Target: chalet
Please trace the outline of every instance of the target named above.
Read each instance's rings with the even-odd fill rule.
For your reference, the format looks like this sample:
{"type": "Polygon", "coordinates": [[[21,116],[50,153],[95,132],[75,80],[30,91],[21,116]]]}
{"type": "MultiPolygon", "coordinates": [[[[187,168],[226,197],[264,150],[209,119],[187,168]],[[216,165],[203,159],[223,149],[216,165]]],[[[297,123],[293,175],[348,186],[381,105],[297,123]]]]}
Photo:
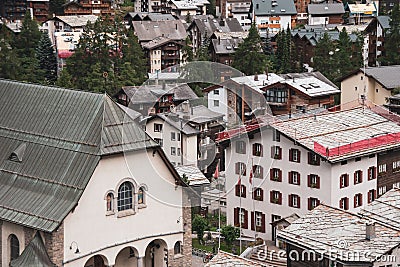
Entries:
{"type": "Polygon", "coordinates": [[[139,12],[128,12],[124,17],[124,21],[127,25],[131,26],[132,21],[159,21],[172,20],[176,20],[176,18],[170,14],[157,13],[139,12]]]}
{"type": "Polygon", "coordinates": [[[368,36],[368,66],[373,67],[378,66],[378,62],[380,57],[384,54],[384,50],[385,36],[388,29],[390,29],[390,16],[378,16],[375,18],[373,18],[366,28],[365,32],[368,36]]]}
{"type": "Polygon", "coordinates": [[[400,65],[392,65],[394,66],[371,67],[365,68],[365,73],[363,68],[354,71],[343,77],[339,80],[341,83],[341,103],[345,103],[353,101],[358,101],[364,99],[371,101],[376,104],[381,105],[385,104],[390,96],[397,93],[398,88],[400,88],[400,80],[398,76],[400,69],[400,65]]]}
{"type": "Polygon", "coordinates": [[[236,18],[239,22],[243,29],[247,31],[250,27],[251,26],[251,22],[249,14],[251,13],[250,11],[251,5],[251,1],[245,0],[227,0],[226,3],[226,9],[225,11],[226,17],[231,18],[236,18]]]}
{"type": "Polygon", "coordinates": [[[374,3],[367,3],[363,4],[359,3],[351,4],[347,3],[345,8],[348,15],[348,23],[355,24],[368,24],[372,19],[378,15],[377,8],[374,3]]]}
{"type": "Polygon", "coordinates": [[[344,5],[340,2],[336,3],[332,3],[326,2],[328,3],[310,4],[308,6],[308,25],[317,25],[338,24],[342,24],[344,20],[343,19],[343,15],[345,14],[344,5]]]}
{"type": "Polygon", "coordinates": [[[29,10],[33,18],[40,23],[46,20],[49,15],[49,0],[17,0],[19,1],[11,0],[4,0],[0,2],[0,17],[1,17],[13,22],[18,21],[22,21],[27,11],[29,10]]]}
{"type": "Polygon", "coordinates": [[[395,188],[371,203],[357,214],[342,210],[326,205],[321,205],[303,217],[295,221],[287,228],[278,232],[278,238],[287,243],[286,251],[289,255],[287,264],[294,267],[307,266],[314,267],[321,266],[359,266],[363,267],[378,266],[397,266],[400,262],[400,226],[398,222],[400,203],[400,190],[395,188]]]}
{"type": "Polygon", "coordinates": [[[208,0],[170,0],[168,3],[172,12],[170,13],[176,16],[188,16],[201,15],[205,15],[207,6],[208,5],[210,4],[208,0]]]}
{"type": "Polygon", "coordinates": [[[114,11],[112,5],[112,1],[110,0],[73,0],[63,5],[64,11],[64,15],[68,16],[69,15],[88,15],[92,14],[93,15],[107,17],[105,16],[113,17],[114,15],[114,11]]]}
{"type": "Polygon", "coordinates": [[[395,113],[400,114],[400,94],[395,94],[397,95],[393,95],[389,97],[388,96],[388,100],[386,104],[383,105],[390,110],[390,111],[395,113]]]}
{"type": "Polygon", "coordinates": [[[0,80],[2,115],[0,119],[1,159],[0,181],[3,192],[0,198],[1,265],[17,267],[30,266],[83,266],[87,267],[124,266],[191,266],[190,208],[183,207],[185,185],[157,143],[153,140],[107,95],[0,80]],[[10,96],[19,94],[18,100],[10,96]],[[162,223],[156,222],[162,217],[162,223]]]}

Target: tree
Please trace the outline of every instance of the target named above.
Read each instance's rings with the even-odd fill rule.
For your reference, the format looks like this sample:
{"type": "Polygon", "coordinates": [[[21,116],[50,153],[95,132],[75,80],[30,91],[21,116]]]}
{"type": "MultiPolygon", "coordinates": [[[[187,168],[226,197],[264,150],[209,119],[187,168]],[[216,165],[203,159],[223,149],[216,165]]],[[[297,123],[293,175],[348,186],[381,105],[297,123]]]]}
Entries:
{"type": "Polygon", "coordinates": [[[314,69],[321,72],[324,75],[330,80],[334,80],[335,74],[334,74],[336,67],[333,58],[334,52],[335,54],[335,49],[334,45],[329,36],[327,32],[325,32],[321,39],[318,42],[316,46],[314,55],[313,59],[314,65],[314,69]]]}
{"type": "Polygon", "coordinates": [[[264,72],[267,62],[267,58],[263,51],[263,44],[255,24],[253,23],[249,31],[248,35],[239,46],[234,55],[233,67],[246,74],[247,75],[252,75],[264,72]]]}
{"type": "Polygon", "coordinates": [[[50,14],[61,15],[63,14],[63,5],[65,4],[65,0],[50,0],[49,3],[49,10],[50,14]]]}
{"type": "Polygon", "coordinates": [[[48,34],[47,33],[43,33],[41,38],[39,41],[38,46],[36,50],[36,56],[39,62],[39,66],[42,71],[44,71],[44,83],[47,84],[54,84],[57,79],[57,58],[50,39],[48,34]]]}
{"type": "Polygon", "coordinates": [[[207,220],[199,215],[195,215],[195,216],[192,222],[192,230],[195,231],[196,231],[199,244],[203,244],[204,242],[203,235],[204,237],[204,232],[207,228],[208,226],[208,224],[207,220]]]}
{"type": "Polygon", "coordinates": [[[384,48],[385,46],[385,54],[382,56],[380,61],[382,65],[395,65],[400,64],[400,10],[398,2],[393,8],[390,15],[390,23],[389,21],[390,28],[386,30],[385,43],[384,48]]]}
{"type": "Polygon", "coordinates": [[[0,76],[1,78],[17,80],[19,72],[20,64],[19,59],[14,48],[11,46],[12,40],[11,32],[7,28],[6,26],[0,25],[0,76]]]}
{"type": "Polygon", "coordinates": [[[232,246],[232,244],[240,235],[240,231],[239,228],[234,227],[230,225],[227,225],[223,227],[221,231],[221,235],[224,237],[226,245],[230,250],[232,246]]]}
{"type": "Polygon", "coordinates": [[[189,62],[193,61],[193,52],[192,43],[189,37],[189,36],[185,38],[185,43],[182,49],[182,58],[183,62],[189,62]]]}

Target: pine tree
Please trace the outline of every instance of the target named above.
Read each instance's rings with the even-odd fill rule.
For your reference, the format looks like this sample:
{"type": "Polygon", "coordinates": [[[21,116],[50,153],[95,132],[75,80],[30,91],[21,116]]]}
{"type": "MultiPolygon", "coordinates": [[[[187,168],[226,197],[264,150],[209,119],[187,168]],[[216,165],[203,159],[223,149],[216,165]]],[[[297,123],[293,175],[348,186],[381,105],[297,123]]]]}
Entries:
{"type": "Polygon", "coordinates": [[[335,79],[343,76],[353,70],[352,55],[352,43],[350,38],[345,28],[343,28],[339,35],[339,39],[336,46],[335,52],[333,55],[333,61],[336,63],[337,67],[337,72],[333,74],[333,75],[335,79]]]}
{"type": "Polygon", "coordinates": [[[50,0],[49,3],[49,10],[50,14],[61,15],[63,14],[63,5],[64,5],[66,1],[64,0],[50,0]]]}
{"type": "Polygon", "coordinates": [[[189,37],[188,36],[185,40],[185,43],[182,49],[182,60],[185,62],[189,62],[193,61],[193,50],[191,41],[189,37]]]}
{"type": "Polygon", "coordinates": [[[332,55],[333,56],[335,52],[335,48],[332,41],[329,36],[327,32],[325,32],[321,39],[318,42],[315,49],[314,58],[313,56],[314,68],[315,70],[319,71],[327,77],[328,79],[333,80],[335,75],[334,74],[335,69],[334,62],[332,55]]]}
{"type": "Polygon", "coordinates": [[[395,4],[391,12],[390,17],[390,28],[386,31],[385,42],[385,53],[380,61],[382,65],[395,65],[400,64],[400,11],[399,4],[395,4]]]}
{"type": "Polygon", "coordinates": [[[12,41],[11,33],[6,26],[0,25],[0,76],[1,78],[17,80],[20,69],[20,62],[15,50],[11,45],[12,41]]]}
{"type": "Polygon", "coordinates": [[[263,44],[255,24],[253,23],[249,31],[248,35],[239,46],[234,55],[233,67],[246,74],[247,75],[251,75],[258,74],[264,72],[267,62],[267,58],[263,51],[263,44]]]}
{"type": "Polygon", "coordinates": [[[45,77],[44,83],[49,84],[54,84],[57,79],[57,58],[50,39],[47,33],[43,33],[36,50],[36,56],[39,62],[39,65],[40,69],[44,71],[44,79],[45,77]]]}

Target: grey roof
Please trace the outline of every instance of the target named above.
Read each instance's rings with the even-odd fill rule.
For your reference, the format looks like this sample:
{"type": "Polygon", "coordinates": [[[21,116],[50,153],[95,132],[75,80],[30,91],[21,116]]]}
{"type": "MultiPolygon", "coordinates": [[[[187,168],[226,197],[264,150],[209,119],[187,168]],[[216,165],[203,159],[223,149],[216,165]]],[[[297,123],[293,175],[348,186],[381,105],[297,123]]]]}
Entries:
{"type": "Polygon", "coordinates": [[[286,15],[296,15],[297,11],[293,1],[285,1],[279,0],[281,1],[267,0],[253,0],[253,9],[256,16],[265,16],[286,15]],[[277,4],[273,6],[273,2],[277,4]]]}
{"type": "Polygon", "coordinates": [[[39,232],[37,232],[34,237],[30,242],[25,248],[24,250],[18,258],[11,261],[10,266],[13,267],[24,267],[28,266],[37,267],[55,267],[56,265],[52,263],[48,255],[46,248],[42,239],[39,232]]]}
{"type": "Polygon", "coordinates": [[[400,188],[394,188],[389,191],[379,198],[377,199],[360,211],[361,216],[367,216],[372,219],[390,227],[400,230],[400,188]]]}
{"type": "Polygon", "coordinates": [[[210,184],[209,180],[205,177],[205,175],[201,172],[197,166],[193,165],[180,165],[175,167],[180,176],[183,177],[184,174],[187,177],[189,185],[192,186],[199,185],[210,184]]]}
{"type": "Polygon", "coordinates": [[[144,149],[148,147],[158,147],[157,143],[150,138],[128,115],[105,94],[97,94],[3,80],[0,80],[0,153],[0,219],[33,228],[49,232],[54,231],[67,215],[76,205],[102,156],[126,151],[144,149]],[[13,152],[17,152],[22,161],[9,160],[13,152]],[[26,148],[22,151],[21,144],[26,144],[26,148]]]}
{"type": "Polygon", "coordinates": [[[346,211],[333,208],[322,204],[308,213],[303,217],[295,221],[285,229],[278,232],[278,238],[318,252],[334,252],[332,256],[336,256],[338,260],[346,262],[373,262],[383,255],[387,253],[392,249],[400,245],[400,231],[389,227],[376,221],[375,228],[376,236],[370,240],[366,240],[366,223],[371,221],[369,217],[364,217],[346,211]],[[367,250],[369,254],[365,253],[367,250]]]}
{"type": "MultiPolygon", "coordinates": [[[[366,75],[373,78],[381,84],[386,88],[388,89],[392,89],[399,88],[400,86],[400,65],[394,65],[390,66],[372,67],[366,68],[366,75]]],[[[359,70],[363,71],[363,68],[359,70]]]]}
{"type": "Polygon", "coordinates": [[[132,23],[133,29],[138,38],[140,42],[148,42],[154,39],[154,38],[163,36],[172,40],[185,40],[187,36],[187,33],[184,26],[180,20],[169,20],[165,21],[133,21],[132,23]]]}
{"type": "Polygon", "coordinates": [[[309,4],[308,7],[308,13],[311,15],[325,15],[344,14],[345,12],[343,3],[322,3],[320,4],[309,4]]]}
{"type": "Polygon", "coordinates": [[[383,29],[390,29],[390,17],[388,16],[377,16],[377,20],[381,25],[383,29]]]}
{"type": "Polygon", "coordinates": [[[122,88],[126,94],[129,98],[132,104],[153,103],[157,101],[159,97],[165,94],[174,94],[174,100],[179,101],[198,99],[197,95],[193,91],[186,83],[180,83],[178,84],[165,84],[165,88],[161,85],[154,85],[132,86],[127,86],[122,88]]]}
{"type": "Polygon", "coordinates": [[[184,115],[188,117],[188,121],[200,124],[207,122],[223,119],[222,118],[224,115],[220,113],[212,111],[203,105],[199,105],[191,108],[191,112],[187,113],[186,113],[182,111],[176,111],[176,113],[180,116],[184,116],[184,115]]]}
{"type": "MultiPolygon", "coordinates": [[[[305,38],[311,45],[316,46],[317,42],[325,35],[323,34],[327,33],[329,37],[332,41],[338,41],[339,39],[340,32],[337,30],[328,30],[324,28],[326,27],[320,26],[309,29],[295,29],[291,31],[292,37],[305,38]]],[[[357,36],[355,33],[351,33],[350,32],[349,37],[352,42],[354,42],[357,40],[357,36]]]]}
{"type": "Polygon", "coordinates": [[[199,134],[199,131],[193,127],[189,125],[186,121],[176,115],[172,113],[170,113],[160,114],[162,113],[151,116],[150,118],[143,119],[146,123],[154,119],[155,118],[159,118],[170,125],[174,127],[175,129],[180,130],[186,135],[195,135],[199,134]],[[181,124],[182,121],[182,126],[181,124]]]}
{"type": "Polygon", "coordinates": [[[235,50],[238,48],[239,44],[243,42],[243,38],[230,38],[224,39],[218,38],[220,39],[212,39],[212,44],[211,44],[216,54],[228,54],[235,53],[235,50]]]}
{"type": "Polygon", "coordinates": [[[172,42],[176,42],[173,40],[162,36],[158,36],[160,37],[157,37],[152,40],[151,41],[144,44],[143,43],[143,48],[151,50],[163,45],[172,42]]]}
{"type": "Polygon", "coordinates": [[[298,214],[294,213],[290,215],[280,219],[271,223],[273,225],[275,225],[283,221],[285,221],[289,223],[290,224],[299,219],[301,217],[298,214]]]}
{"type": "Polygon", "coordinates": [[[98,16],[94,15],[73,15],[69,16],[57,16],[49,20],[58,20],[62,21],[67,24],[73,28],[78,27],[82,27],[86,25],[89,21],[92,23],[94,23],[98,18],[98,16]]]}
{"type": "Polygon", "coordinates": [[[173,17],[172,14],[154,13],[149,13],[142,19],[146,20],[157,21],[170,21],[175,20],[177,19],[173,17]]]}
{"type": "Polygon", "coordinates": [[[204,267],[263,267],[264,265],[255,261],[242,257],[232,254],[220,250],[217,255],[212,258],[204,267]]]}
{"type": "Polygon", "coordinates": [[[206,32],[209,38],[214,32],[242,32],[244,31],[238,20],[235,18],[228,18],[224,19],[222,24],[221,26],[221,21],[220,19],[216,19],[211,16],[209,16],[205,18],[198,18],[194,19],[192,23],[189,27],[189,29],[195,26],[195,24],[203,36],[206,32]]]}

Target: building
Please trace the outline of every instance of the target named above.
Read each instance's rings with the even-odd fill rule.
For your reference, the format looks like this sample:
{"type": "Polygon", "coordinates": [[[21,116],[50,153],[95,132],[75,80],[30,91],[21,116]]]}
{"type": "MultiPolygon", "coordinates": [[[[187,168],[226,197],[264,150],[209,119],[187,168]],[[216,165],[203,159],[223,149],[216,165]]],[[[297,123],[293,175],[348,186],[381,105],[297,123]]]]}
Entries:
{"type": "Polygon", "coordinates": [[[236,18],[237,19],[244,30],[249,30],[251,23],[250,15],[251,1],[245,0],[227,0],[226,3],[226,8],[225,12],[226,16],[222,15],[224,17],[232,18],[236,18]]]}
{"type": "Polygon", "coordinates": [[[383,105],[391,111],[391,112],[395,113],[400,114],[400,94],[396,94],[389,97],[387,103],[383,105]]]}
{"type": "Polygon", "coordinates": [[[170,14],[158,13],[138,12],[128,12],[124,17],[124,21],[127,25],[131,26],[132,21],[159,21],[172,20],[176,20],[176,18],[170,14]]]}
{"type": "Polygon", "coordinates": [[[400,140],[400,117],[379,106],[367,105],[353,107],[334,112],[324,111],[317,113],[301,113],[293,115],[292,118],[263,116],[259,117],[258,124],[250,124],[221,133],[217,136],[217,143],[225,148],[225,158],[229,159],[225,167],[227,193],[227,219],[228,223],[242,228],[243,237],[257,237],[275,241],[276,229],[272,223],[295,213],[302,216],[321,203],[352,212],[358,211],[365,205],[400,183],[400,177],[397,172],[398,168],[400,140]]]}
{"type": "Polygon", "coordinates": [[[92,14],[93,15],[107,17],[105,16],[113,17],[114,13],[114,9],[113,9],[111,0],[75,0],[67,2],[63,7],[64,9],[64,15],[68,16],[71,15],[88,15],[92,14]]]}
{"type": "Polygon", "coordinates": [[[303,217],[295,221],[287,228],[278,232],[278,238],[287,243],[286,252],[293,257],[288,257],[288,266],[298,267],[299,266],[341,266],[360,266],[364,267],[377,266],[397,266],[400,262],[400,225],[398,222],[400,203],[400,189],[393,189],[380,198],[370,204],[363,210],[357,214],[352,213],[325,205],[321,205],[303,217]],[[334,255],[336,257],[328,257],[334,255]]]}
{"type": "Polygon", "coordinates": [[[292,29],[296,26],[296,21],[297,13],[296,8],[293,1],[262,0],[254,0],[252,3],[252,18],[259,30],[261,35],[265,35],[268,33],[274,35],[281,30],[289,28],[292,29]]]}
{"type": "Polygon", "coordinates": [[[210,4],[208,0],[170,0],[168,4],[169,4],[170,8],[172,14],[176,16],[189,16],[202,15],[206,15],[207,4],[208,5],[210,4]]]}
{"type": "Polygon", "coordinates": [[[108,95],[0,80],[2,115],[0,120],[1,128],[1,160],[0,183],[4,191],[0,198],[1,244],[2,253],[0,258],[2,266],[20,267],[25,266],[116,266],[191,266],[191,240],[190,207],[184,208],[183,182],[157,143],[152,140],[108,95]],[[162,223],[156,223],[159,218],[163,218],[162,223]],[[18,98],[10,97],[17,94],[18,98]]]}
{"type": "Polygon", "coordinates": [[[24,17],[27,11],[30,11],[31,16],[38,22],[42,22],[46,20],[49,15],[49,0],[4,0],[0,2],[0,16],[10,21],[14,22],[18,20],[23,20],[24,17]]]}
{"type": "Polygon", "coordinates": [[[182,63],[182,55],[181,50],[187,36],[186,30],[183,24],[180,20],[166,20],[162,21],[132,21],[132,28],[141,45],[145,50],[148,56],[148,66],[150,73],[156,73],[166,68],[173,72],[177,72],[177,66],[182,63]]]}
{"type": "Polygon", "coordinates": [[[217,255],[210,260],[204,267],[218,267],[222,266],[227,267],[234,267],[238,266],[243,267],[263,267],[264,265],[260,263],[253,260],[248,259],[229,253],[223,251],[219,251],[217,255]]]}
{"type": "Polygon", "coordinates": [[[191,39],[192,43],[193,49],[194,54],[196,54],[201,46],[205,44],[213,35],[213,34],[217,32],[222,33],[239,32],[243,32],[243,29],[238,20],[234,18],[220,19],[216,19],[210,15],[203,18],[195,18],[190,25],[187,30],[191,39]]]}
{"type": "Polygon", "coordinates": [[[336,3],[332,3],[326,2],[327,3],[311,4],[308,5],[308,25],[319,25],[336,24],[340,24],[344,23],[343,16],[345,14],[344,5],[340,2],[336,3]]]}
{"type": "Polygon", "coordinates": [[[396,3],[399,4],[400,4],[400,1],[398,0],[379,0],[378,7],[379,5],[378,12],[379,10],[379,15],[389,15],[391,10],[392,10],[396,3]]]}
{"type": "Polygon", "coordinates": [[[355,24],[368,24],[372,19],[378,15],[377,7],[376,7],[374,1],[373,3],[369,3],[363,4],[359,3],[353,4],[346,4],[346,10],[348,13],[348,23],[355,24]]]}
{"type": "MultiPolygon", "coordinates": [[[[230,66],[233,64],[234,56],[236,50],[243,41],[247,36],[249,32],[233,32],[225,33],[215,32],[211,38],[210,48],[211,56],[211,61],[216,62],[230,66]]],[[[230,77],[232,74],[228,68],[227,73],[222,75],[225,80],[225,77],[230,77]]]]}
{"type": "Polygon", "coordinates": [[[394,66],[370,67],[365,68],[365,74],[362,68],[355,71],[340,79],[341,85],[341,103],[346,103],[364,98],[376,104],[381,105],[386,103],[388,98],[394,94],[400,86],[400,80],[397,75],[400,70],[400,65],[392,65],[394,66]]]}
{"type": "Polygon", "coordinates": [[[372,19],[365,30],[368,37],[368,66],[372,67],[379,66],[379,58],[384,54],[384,50],[385,36],[388,29],[390,29],[390,16],[378,16],[372,19]]]}
{"type": "Polygon", "coordinates": [[[117,101],[121,104],[130,108],[140,113],[144,116],[152,115],[165,112],[170,112],[173,108],[178,106],[185,101],[197,99],[197,96],[188,85],[184,83],[174,84],[164,84],[160,85],[156,84],[154,85],[132,86],[123,87],[121,91],[116,95],[117,101]]]}

